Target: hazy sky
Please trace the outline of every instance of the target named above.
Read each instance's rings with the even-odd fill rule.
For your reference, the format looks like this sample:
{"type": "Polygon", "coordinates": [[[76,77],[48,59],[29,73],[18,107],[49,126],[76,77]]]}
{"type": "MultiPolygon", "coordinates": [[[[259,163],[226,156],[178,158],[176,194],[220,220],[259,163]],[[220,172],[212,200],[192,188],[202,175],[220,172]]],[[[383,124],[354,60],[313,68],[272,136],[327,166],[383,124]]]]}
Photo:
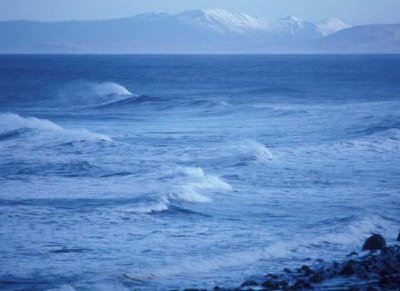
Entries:
{"type": "Polygon", "coordinates": [[[215,8],[224,9],[235,12],[242,12],[257,16],[263,16],[271,18],[278,18],[290,15],[294,15],[307,20],[317,20],[329,17],[335,17],[353,24],[380,23],[400,23],[400,0],[0,0],[0,20],[25,19],[44,20],[48,21],[59,20],[82,20],[101,19],[125,17],[151,11],[158,12],[176,13],[186,10],[201,8],[215,8]]]}

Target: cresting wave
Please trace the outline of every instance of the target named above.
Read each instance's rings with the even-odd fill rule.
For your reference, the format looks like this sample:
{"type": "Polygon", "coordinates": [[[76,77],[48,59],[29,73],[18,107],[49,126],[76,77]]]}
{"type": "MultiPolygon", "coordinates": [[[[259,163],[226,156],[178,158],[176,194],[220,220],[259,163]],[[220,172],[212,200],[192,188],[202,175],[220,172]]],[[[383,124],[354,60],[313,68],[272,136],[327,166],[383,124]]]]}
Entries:
{"type": "Polygon", "coordinates": [[[39,136],[45,138],[50,142],[54,140],[54,137],[60,139],[60,141],[80,141],[84,140],[89,141],[104,141],[111,142],[112,138],[103,134],[93,133],[83,128],[73,129],[66,129],[46,119],[41,119],[34,117],[23,117],[17,114],[11,113],[0,114],[0,141],[3,140],[13,139],[27,135],[34,136],[39,136]]]}
{"type": "Polygon", "coordinates": [[[124,101],[135,99],[139,96],[132,93],[122,85],[112,82],[105,82],[101,83],[82,81],[80,82],[74,82],[64,87],[63,89],[59,90],[58,97],[56,102],[66,107],[81,108],[93,108],[107,106],[124,101]]]}
{"type": "Polygon", "coordinates": [[[141,214],[148,214],[165,211],[173,209],[183,211],[189,211],[180,203],[209,203],[213,201],[213,198],[209,196],[213,193],[230,191],[232,190],[232,186],[215,175],[206,174],[202,168],[186,167],[188,168],[177,168],[175,171],[170,173],[174,176],[169,183],[171,185],[169,192],[158,197],[148,198],[150,199],[143,198],[136,204],[122,210],[125,212],[131,212],[141,214]]]}
{"type": "MultiPolygon", "coordinates": [[[[71,83],[58,91],[57,97],[53,105],[62,106],[63,108],[80,109],[119,109],[126,110],[128,105],[134,105],[145,104],[158,105],[160,109],[168,109],[172,107],[181,107],[189,109],[198,108],[206,110],[223,108],[229,105],[225,100],[208,100],[204,99],[195,100],[183,98],[178,98],[168,99],[161,97],[134,94],[125,87],[115,82],[96,82],[81,81],[71,83]]],[[[128,109],[134,109],[134,107],[128,107],[128,109]]]]}
{"type": "Polygon", "coordinates": [[[243,152],[250,156],[252,158],[258,161],[266,161],[270,160],[274,157],[273,156],[270,150],[263,144],[257,141],[250,139],[246,139],[236,145],[236,148],[240,151],[238,152],[243,152]]]}
{"type": "Polygon", "coordinates": [[[168,196],[171,198],[185,201],[195,203],[204,203],[211,202],[212,198],[205,195],[204,196],[204,192],[209,191],[209,192],[218,191],[227,191],[232,190],[232,187],[226,182],[220,179],[218,176],[206,174],[202,168],[195,168],[183,168],[182,172],[184,175],[183,179],[183,183],[178,183],[173,192],[168,196]]]}

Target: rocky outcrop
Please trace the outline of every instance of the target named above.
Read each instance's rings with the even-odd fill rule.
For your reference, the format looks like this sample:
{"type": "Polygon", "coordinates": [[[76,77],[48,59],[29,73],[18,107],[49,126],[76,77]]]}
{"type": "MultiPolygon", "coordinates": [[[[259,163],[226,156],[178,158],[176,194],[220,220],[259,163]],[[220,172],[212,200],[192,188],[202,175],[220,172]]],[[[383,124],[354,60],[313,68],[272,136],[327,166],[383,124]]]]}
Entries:
{"type": "Polygon", "coordinates": [[[380,235],[378,234],[374,234],[368,238],[365,242],[362,249],[364,250],[368,250],[372,251],[376,250],[380,250],[386,247],[386,242],[384,238],[380,235]]]}
{"type": "MultiPolygon", "coordinates": [[[[351,252],[344,261],[328,263],[321,259],[317,259],[313,265],[304,265],[298,268],[294,269],[285,268],[282,272],[274,274],[267,274],[262,278],[245,281],[240,287],[232,288],[227,288],[215,287],[213,291],[242,291],[261,290],[265,291],[274,290],[305,290],[309,289],[322,290],[400,290],[400,245],[387,246],[384,238],[378,234],[374,234],[366,240],[362,249],[370,252],[364,252],[360,255],[356,252],[351,252]]],[[[201,289],[187,289],[185,291],[198,291],[201,289]]]]}
{"type": "Polygon", "coordinates": [[[381,235],[375,234],[366,240],[363,246],[363,250],[371,251],[360,256],[357,252],[351,252],[343,262],[338,262],[326,263],[322,260],[317,260],[313,266],[304,265],[296,269],[291,269],[285,268],[281,273],[265,275],[264,279],[247,281],[239,288],[227,289],[216,289],[219,290],[265,290],[305,290],[309,289],[324,290],[400,290],[400,246],[391,246],[387,247],[385,240],[381,235]]]}

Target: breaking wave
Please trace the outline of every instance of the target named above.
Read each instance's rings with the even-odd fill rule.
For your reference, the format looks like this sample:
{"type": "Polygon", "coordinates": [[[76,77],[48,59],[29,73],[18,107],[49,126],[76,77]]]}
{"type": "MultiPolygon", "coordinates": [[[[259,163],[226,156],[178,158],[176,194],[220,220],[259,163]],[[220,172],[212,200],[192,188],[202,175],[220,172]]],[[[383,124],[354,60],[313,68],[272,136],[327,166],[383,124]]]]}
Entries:
{"type": "Polygon", "coordinates": [[[68,107],[83,108],[100,107],[123,101],[129,100],[138,96],[132,93],[122,85],[112,82],[94,83],[96,82],[74,82],[59,91],[57,102],[58,102],[68,107]]]}
{"type": "Polygon", "coordinates": [[[24,135],[36,136],[40,136],[48,139],[48,141],[54,141],[54,137],[58,137],[62,141],[80,141],[84,140],[89,141],[106,141],[110,142],[113,140],[109,136],[102,134],[94,133],[82,128],[74,129],[66,129],[46,119],[41,119],[34,117],[23,117],[17,114],[11,113],[0,114],[0,141],[12,139],[20,137],[24,135]]]}
{"type": "Polygon", "coordinates": [[[172,198],[189,202],[196,203],[204,203],[211,202],[212,198],[209,197],[204,194],[205,192],[222,191],[228,191],[233,189],[229,184],[218,177],[218,176],[206,174],[202,168],[183,168],[182,172],[184,175],[184,182],[178,185],[170,196],[172,198]]]}

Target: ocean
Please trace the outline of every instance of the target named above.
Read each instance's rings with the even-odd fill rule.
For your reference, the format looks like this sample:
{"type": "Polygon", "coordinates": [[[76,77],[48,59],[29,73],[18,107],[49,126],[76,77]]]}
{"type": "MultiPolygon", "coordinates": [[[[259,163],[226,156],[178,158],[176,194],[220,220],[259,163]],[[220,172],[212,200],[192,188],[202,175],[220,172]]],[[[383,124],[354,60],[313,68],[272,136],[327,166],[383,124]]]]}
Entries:
{"type": "Polygon", "coordinates": [[[189,288],[237,287],[245,280],[317,259],[340,260],[353,250],[359,250],[370,233],[379,233],[394,240],[400,228],[400,55],[20,55],[1,55],[0,64],[0,290],[165,290],[189,288]]]}

